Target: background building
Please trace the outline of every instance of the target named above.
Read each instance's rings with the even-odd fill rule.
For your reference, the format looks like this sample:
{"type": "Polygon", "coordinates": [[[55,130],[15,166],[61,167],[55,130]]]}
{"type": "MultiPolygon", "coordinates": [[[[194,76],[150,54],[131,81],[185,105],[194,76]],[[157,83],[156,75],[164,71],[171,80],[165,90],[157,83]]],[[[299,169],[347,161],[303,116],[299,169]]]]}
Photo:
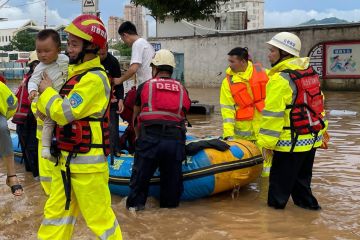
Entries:
{"type": "Polygon", "coordinates": [[[218,12],[213,14],[209,19],[190,22],[183,20],[178,22],[174,22],[174,19],[170,16],[166,18],[164,22],[156,21],[156,37],[171,37],[194,36],[199,36],[220,33],[233,33],[237,31],[260,29],[264,27],[264,0],[231,0],[227,2],[220,3],[220,7],[218,12]]]}
{"type": "Polygon", "coordinates": [[[35,22],[29,19],[26,19],[22,20],[4,21],[0,21],[0,46],[5,46],[10,44],[10,40],[14,37],[19,29],[22,28],[29,26],[36,26],[35,22]]]}
{"type": "Polygon", "coordinates": [[[135,24],[135,25],[137,29],[138,35],[144,38],[146,38],[148,37],[147,26],[145,19],[145,11],[143,7],[141,6],[137,6],[130,4],[126,5],[125,4],[124,13],[124,20],[129,21],[130,21],[135,24]]]}
{"type": "Polygon", "coordinates": [[[222,4],[221,3],[220,12],[221,13],[235,11],[240,10],[244,11],[244,9],[247,13],[248,22],[247,25],[247,29],[251,30],[252,29],[256,29],[263,28],[264,26],[264,0],[231,0],[227,2],[222,4]]]}
{"type": "Polygon", "coordinates": [[[123,18],[116,17],[114,16],[110,16],[108,22],[108,27],[107,31],[108,35],[108,41],[114,42],[118,42],[120,40],[120,36],[118,33],[118,29],[121,24],[125,21],[123,18]]]}

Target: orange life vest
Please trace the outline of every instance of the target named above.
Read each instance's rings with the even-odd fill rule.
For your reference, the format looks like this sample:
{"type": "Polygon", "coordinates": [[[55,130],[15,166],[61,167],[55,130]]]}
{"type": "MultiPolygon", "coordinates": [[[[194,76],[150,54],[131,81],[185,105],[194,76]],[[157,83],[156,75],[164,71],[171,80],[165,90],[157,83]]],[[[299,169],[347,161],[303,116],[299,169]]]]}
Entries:
{"type": "Polygon", "coordinates": [[[253,64],[253,72],[249,82],[252,94],[252,97],[248,91],[247,84],[243,83],[244,82],[234,83],[232,80],[232,76],[227,74],[227,77],[232,95],[237,106],[236,116],[236,120],[252,120],[254,115],[255,108],[260,112],[262,111],[265,105],[266,89],[266,85],[268,81],[268,77],[266,73],[260,64],[253,64]]]}

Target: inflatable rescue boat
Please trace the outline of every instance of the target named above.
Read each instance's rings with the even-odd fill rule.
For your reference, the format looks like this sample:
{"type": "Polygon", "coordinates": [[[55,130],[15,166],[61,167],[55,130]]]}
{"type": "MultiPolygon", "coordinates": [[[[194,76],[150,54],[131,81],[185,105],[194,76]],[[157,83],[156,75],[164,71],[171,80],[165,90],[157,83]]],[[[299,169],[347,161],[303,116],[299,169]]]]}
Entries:
{"type": "MultiPolygon", "coordinates": [[[[236,187],[240,187],[248,184],[252,182],[261,175],[263,164],[263,159],[259,150],[253,143],[243,140],[226,141],[230,148],[224,151],[208,148],[198,151],[194,156],[188,156],[186,161],[184,161],[182,166],[184,189],[181,200],[192,200],[209,196],[222,192],[231,190],[236,187]]],[[[114,194],[122,196],[127,196],[130,190],[129,185],[133,162],[134,158],[133,155],[124,154],[119,157],[115,157],[113,166],[110,163],[110,157],[108,157],[110,173],[109,183],[110,191],[114,194]]],[[[159,197],[159,193],[160,174],[158,169],[151,180],[149,192],[149,196],[159,197]]],[[[17,160],[21,159],[21,148],[19,147],[17,134],[12,131],[11,136],[15,153],[17,160]]],[[[187,144],[201,140],[188,137],[187,144]]],[[[120,126],[120,133],[124,131],[124,127],[120,126]]]]}

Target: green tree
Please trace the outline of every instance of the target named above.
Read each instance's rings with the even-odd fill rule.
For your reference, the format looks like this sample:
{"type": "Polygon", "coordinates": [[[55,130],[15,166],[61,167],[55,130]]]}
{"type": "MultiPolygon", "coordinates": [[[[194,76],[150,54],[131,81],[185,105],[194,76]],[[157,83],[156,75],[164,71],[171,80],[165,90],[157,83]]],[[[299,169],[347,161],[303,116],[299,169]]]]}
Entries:
{"type": "Polygon", "coordinates": [[[18,50],[19,51],[33,51],[35,48],[35,35],[33,35],[29,33],[26,31],[20,31],[22,32],[18,32],[10,42],[14,49],[18,50]]]}
{"type": "Polygon", "coordinates": [[[120,52],[121,56],[131,56],[131,48],[129,47],[124,43],[118,42],[120,43],[118,43],[110,47],[117,50],[120,52]]]}
{"type": "Polygon", "coordinates": [[[200,19],[205,19],[211,16],[218,9],[220,1],[221,3],[229,1],[229,0],[218,1],[220,0],[132,0],[130,1],[136,5],[141,5],[149,9],[153,17],[157,20],[163,21],[167,15],[173,16],[175,21],[179,21],[183,19],[192,21],[200,19]]]}

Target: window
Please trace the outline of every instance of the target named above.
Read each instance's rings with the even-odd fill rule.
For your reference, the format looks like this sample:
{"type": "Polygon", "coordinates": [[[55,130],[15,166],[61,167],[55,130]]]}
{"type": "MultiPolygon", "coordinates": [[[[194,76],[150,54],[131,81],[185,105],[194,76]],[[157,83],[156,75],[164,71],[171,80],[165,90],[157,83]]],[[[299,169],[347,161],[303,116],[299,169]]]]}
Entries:
{"type": "Polygon", "coordinates": [[[9,54],[9,59],[12,61],[14,61],[18,60],[18,54],[14,53],[13,54],[9,54]]]}
{"type": "Polygon", "coordinates": [[[11,36],[9,36],[9,41],[11,41],[11,36]]]}
{"type": "Polygon", "coordinates": [[[8,42],[8,38],[9,37],[5,36],[5,41],[8,42]]]}

